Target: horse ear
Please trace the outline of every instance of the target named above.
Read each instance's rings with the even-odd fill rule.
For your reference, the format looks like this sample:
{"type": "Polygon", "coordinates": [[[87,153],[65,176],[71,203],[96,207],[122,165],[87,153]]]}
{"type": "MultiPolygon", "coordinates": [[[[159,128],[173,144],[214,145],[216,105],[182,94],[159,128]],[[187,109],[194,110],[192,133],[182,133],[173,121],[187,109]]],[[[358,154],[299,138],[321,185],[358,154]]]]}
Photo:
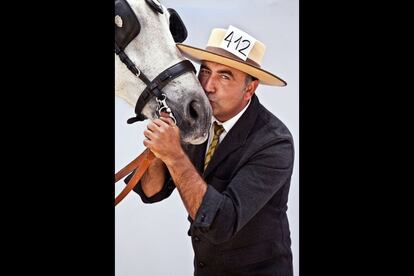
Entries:
{"type": "Polygon", "coordinates": [[[187,37],[188,34],[185,26],[183,22],[178,14],[174,9],[170,8],[166,9],[169,11],[170,15],[169,21],[170,23],[170,31],[176,43],[180,43],[184,41],[187,37]]]}
{"type": "Polygon", "coordinates": [[[146,3],[156,12],[163,14],[163,11],[161,3],[157,0],[146,0],[146,3]]]}

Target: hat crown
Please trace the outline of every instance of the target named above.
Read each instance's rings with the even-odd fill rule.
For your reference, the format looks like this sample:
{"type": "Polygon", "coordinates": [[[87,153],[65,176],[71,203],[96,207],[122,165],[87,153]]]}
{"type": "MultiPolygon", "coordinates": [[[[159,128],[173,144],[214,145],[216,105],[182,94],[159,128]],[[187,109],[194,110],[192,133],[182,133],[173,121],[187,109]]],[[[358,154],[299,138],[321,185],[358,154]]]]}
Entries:
{"type": "MultiPolygon", "coordinates": [[[[207,45],[207,49],[210,48],[219,48],[225,51],[226,53],[231,55],[236,58],[242,60],[239,58],[234,56],[234,54],[230,52],[227,48],[221,46],[222,43],[225,38],[225,37],[227,30],[222,28],[214,28],[211,32],[207,45]]],[[[265,52],[266,46],[261,42],[257,40],[255,40],[254,44],[251,49],[248,55],[247,54],[247,59],[251,61],[255,66],[260,67],[262,63],[265,52]]]]}

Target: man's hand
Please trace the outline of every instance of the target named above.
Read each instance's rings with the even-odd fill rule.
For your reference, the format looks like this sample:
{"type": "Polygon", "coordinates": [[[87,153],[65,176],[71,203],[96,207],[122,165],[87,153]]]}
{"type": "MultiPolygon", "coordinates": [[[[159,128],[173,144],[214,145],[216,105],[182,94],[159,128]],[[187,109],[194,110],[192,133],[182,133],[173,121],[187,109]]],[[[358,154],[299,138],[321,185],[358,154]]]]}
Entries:
{"type": "MultiPolygon", "coordinates": [[[[166,113],[162,113],[160,118],[148,124],[147,128],[144,132],[145,138],[144,145],[152,151],[156,157],[160,159],[165,163],[178,190],[185,206],[191,218],[194,219],[200,206],[207,189],[207,185],[197,171],[184,151],[181,146],[179,129],[174,123],[172,119],[166,113]]],[[[160,177],[156,184],[150,182],[151,174],[149,174],[147,188],[143,191],[151,195],[155,192],[160,191],[162,186],[159,185],[161,179],[160,177]]],[[[162,174],[158,172],[156,174],[162,174]]]]}
{"type": "Polygon", "coordinates": [[[147,125],[147,130],[143,131],[146,138],[144,141],[144,145],[152,151],[157,158],[161,159],[164,163],[168,164],[181,157],[184,153],[180,141],[180,134],[179,129],[174,123],[172,119],[166,113],[162,113],[160,118],[154,120],[147,125]]]}

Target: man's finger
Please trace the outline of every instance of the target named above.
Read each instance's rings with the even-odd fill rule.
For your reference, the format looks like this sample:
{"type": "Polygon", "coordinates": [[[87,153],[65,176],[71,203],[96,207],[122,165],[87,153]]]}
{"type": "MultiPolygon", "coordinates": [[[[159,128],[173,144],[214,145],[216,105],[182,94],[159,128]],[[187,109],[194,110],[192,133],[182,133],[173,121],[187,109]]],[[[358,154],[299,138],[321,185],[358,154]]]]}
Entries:
{"type": "Polygon", "coordinates": [[[149,140],[150,140],[154,139],[155,135],[154,133],[148,130],[144,130],[144,136],[149,140]]]}
{"type": "Polygon", "coordinates": [[[163,117],[168,118],[170,116],[169,113],[165,112],[161,112],[160,114],[160,118],[163,117]]]}
{"type": "Polygon", "coordinates": [[[154,118],[153,123],[159,127],[166,126],[169,124],[162,120],[164,117],[160,117],[160,119],[155,119],[154,118]]]}
{"type": "Polygon", "coordinates": [[[150,140],[144,139],[143,143],[145,147],[149,148],[151,145],[151,144],[150,140]]]}
{"type": "Polygon", "coordinates": [[[171,126],[174,126],[175,124],[173,120],[169,117],[160,117],[160,119],[166,123],[171,126]]]}
{"type": "Polygon", "coordinates": [[[157,130],[159,126],[152,122],[147,125],[147,129],[151,131],[155,131],[157,130]]]}

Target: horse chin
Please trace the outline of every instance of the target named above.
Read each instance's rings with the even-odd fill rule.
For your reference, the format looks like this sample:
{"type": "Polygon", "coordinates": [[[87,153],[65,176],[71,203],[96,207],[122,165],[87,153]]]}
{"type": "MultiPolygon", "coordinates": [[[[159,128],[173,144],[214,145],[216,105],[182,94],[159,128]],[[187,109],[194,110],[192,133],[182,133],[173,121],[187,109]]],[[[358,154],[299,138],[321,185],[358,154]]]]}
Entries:
{"type": "Polygon", "coordinates": [[[184,121],[178,122],[178,126],[180,130],[182,142],[187,144],[198,145],[203,143],[208,139],[209,129],[211,121],[209,112],[208,112],[196,121],[184,121]]]}
{"type": "Polygon", "coordinates": [[[208,136],[208,133],[203,133],[203,135],[201,136],[195,135],[183,136],[182,138],[182,142],[187,144],[198,145],[203,143],[207,140],[208,136]]]}
{"type": "Polygon", "coordinates": [[[209,131],[211,122],[211,113],[210,106],[208,106],[201,112],[199,112],[199,115],[196,119],[190,118],[187,114],[187,118],[183,120],[178,119],[178,126],[180,129],[181,137],[183,142],[188,144],[197,145],[204,143],[208,138],[209,131]]]}

